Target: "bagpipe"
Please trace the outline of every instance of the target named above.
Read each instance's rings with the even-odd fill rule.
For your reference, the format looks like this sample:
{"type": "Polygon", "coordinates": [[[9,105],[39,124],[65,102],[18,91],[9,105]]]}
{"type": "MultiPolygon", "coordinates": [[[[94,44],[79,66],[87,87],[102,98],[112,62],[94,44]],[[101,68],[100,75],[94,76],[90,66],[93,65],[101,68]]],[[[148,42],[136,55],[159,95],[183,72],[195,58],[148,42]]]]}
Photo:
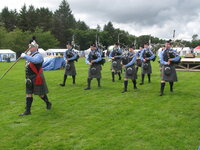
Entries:
{"type": "Polygon", "coordinates": [[[100,62],[99,60],[99,64],[104,65],[106,61],[103,57],[100,62]]]}
{"type": "Polygon", "coordinates": [[[172,49],[168,51],[167,52],[168,61],[170,59],[176,58],[174,57],[179,57],[178,61],[172,61],[172,64],[179,64],[181,62],[181,58],[182,57],[178,56],[172,49]]]}
{"type": "Polygon", "coordinates": [[[176,57],[179,57],[178,61],[172,61],[172,64],[179,64],[181,60],[181,57],[176,54],[173,50],[171,50],[167,51],[167,53],[168,59],[172,59],[176,57]]]}
{"type": "MultiPolygon", "coordinates": [[[[67,54],[65,55],[69,58],[73,57],[75,55],[71,52],[73,51],[68,51],[70,52],[66,52],[67,54]]],[[[75,52],[77,55],[75,59],[74,60],[74,61],[78,62],[79,57],[80,58],[78,54],[78,53],[75,52]]]]}
{"type": "MultiPolygon", "coordinates": [[[[150,51],[145,50],[145,53],[143,54],[144,56],[144,58],[148,58],[152,56],[154,54],[150,53],[150,51]]],[[[154,62],[156,59],[156,55],[154,55],[154,56],[151,60],[154,62]]]]}
{"type": "Polygon", "coordinates": [[[67,58],[69,58],[73,57],[74,54],[70,51],[66,52],[67,54],[66,53],[67,58]]]}
{"type": "Polygon", "coordinates": [[[112,53],[112,57],[118,56],[122,54],[118,49],[113,49],[112,53]]]}
{"type": "Polygon", "coordinates": [[[125,65],[129,63],[132,59],[132,57],[126,56],[122,56],[121,61],[122,59],[122,64],[125,65]]]}
{"type": "MultiPolygon", "coordinates": [[[[98,57],[96,53],[89,54],[89,57],[88,58],[90,63],[92,60],[96,60],[98,57]]],[[[105,59],[102,59],[98,62],[93,63],[96,64],[104,65],[106,61],[105,59]]]]}
{"type": "Polygon", "coordinates": [[[104,52],[100,49],[98,49],[99,52],[102,58],[101,61],[98,62],[99,64],[104,65],[106,61],[104,58],[105,56],[105,52],[104,52]]]}
{"type": "Polygon", "coordinates": [[[132,59],[134,56],[133,52],[131,55],[128,51],[128,54],[127,52],[122,56],[121,61],[122,59],[122,64],[125,65],[129,63],[132,59]]]}

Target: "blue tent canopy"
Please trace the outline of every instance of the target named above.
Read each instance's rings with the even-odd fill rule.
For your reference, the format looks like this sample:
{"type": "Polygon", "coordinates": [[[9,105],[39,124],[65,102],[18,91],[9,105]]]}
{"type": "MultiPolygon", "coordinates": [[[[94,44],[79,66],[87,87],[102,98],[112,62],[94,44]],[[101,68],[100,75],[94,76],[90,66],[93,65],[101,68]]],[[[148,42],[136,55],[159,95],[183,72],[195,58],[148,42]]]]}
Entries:
{"type": "Polygon", "coordinates": [[[44,71],[51,70],[55,70],[59,69],[65,65],[65,62],[63,57],[45,57],[44,59],[43,66],[42,66],[44,71]]]}

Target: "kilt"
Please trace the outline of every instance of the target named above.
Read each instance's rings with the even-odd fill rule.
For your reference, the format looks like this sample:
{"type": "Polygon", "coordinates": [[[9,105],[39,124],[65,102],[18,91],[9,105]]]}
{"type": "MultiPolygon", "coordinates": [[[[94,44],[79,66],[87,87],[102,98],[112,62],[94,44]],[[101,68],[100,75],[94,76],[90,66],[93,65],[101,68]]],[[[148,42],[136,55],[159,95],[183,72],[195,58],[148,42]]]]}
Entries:
{"type": "Polygon", "coordinates": [[[124,78],[135,80],[136,78],[137,80],[137,70],[135,69],[135,65],[131,65],[133,66],[130,66],[126,68],[125,67],[124,78]],[[129,69],[133,71],[130,72],[128,71],[129,69]],[[128,74],[128,72],[129,72],[129,73],[128,74]]]}
{"type": "Polygon", "coordinates": [[[76,75],[76,70],[75,66],[74,61],[70,61],[66,64],[65,69],[65,75],[74,76],[76,75]],[[68,64],[69,66],[70,67],[67,66],[68,64]]]}
{"type": "Polygon", "coordinates": [[[33,94],[37,95],[41,96],[39,95],[44,95],[48,93],[48,89],[47,86],[43,73],[39,75],[42,77],[42,83],[43,81],[42,85],[36,85],[35,83],[36,75],[32,75],[26,76],[26,94],[33,94]]]}
{"type": "Polygon", "coordinates": [[[114,70],[115,72],[120,71],[122,70],[121,59],[114,59],[113,61],[112,59],[111,70],[114,70]]]}
{"type": "Polygon", "coordinates": [[[146,62],[142,62],[142,68],[141,66],[142,70],[142,74],[151,74],[152,73],[152,69],[150,61],[146,62]]]}
{"type": "Polygon", "coordinates": [[[88,72],[88,78],[101,78],[101,71],[102,69],[101,64],[94,64],[90,66],[88,72]]]}
{"type": "Polygon", "coordinates": [[[162,65],[161,74],[161,79],[167,82],[174,82],[178,81],[175,67],[174,65],[162,65]],[[170,67],[170,71],[171,69],[170,74],[166,74],[165,71],[165,70],[166,67],[170,67]]]}

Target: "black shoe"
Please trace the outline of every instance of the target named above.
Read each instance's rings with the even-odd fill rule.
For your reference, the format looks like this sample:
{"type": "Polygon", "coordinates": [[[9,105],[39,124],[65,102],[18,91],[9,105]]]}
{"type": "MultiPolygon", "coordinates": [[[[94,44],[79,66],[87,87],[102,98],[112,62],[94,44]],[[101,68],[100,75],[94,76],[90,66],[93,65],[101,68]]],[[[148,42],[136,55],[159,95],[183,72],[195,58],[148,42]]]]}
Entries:
{"type": "Polygon", "coordinates": [[[121,80],[121,77],[119,77],[119,80],[121,80]]]}
{"type": "Polygon", "coordinates": [[[31,112],[26,111],[23,113],[18,115],[20,116],[31,115],[31,112]]]}
{"type": "Polygon", "coordinates": [[[49,110],[51,109],[52,105],[49,101],[46,106],[46,109],[49,110]]]}
{"type": "Polygon", "coordinates": [[[66,85],[64,84],[58,84],[63,87],[66,85]]]}
{"type": "Polygon", "coordinates": [[[140,83],[140,85],[143,85],[145,83],[140,83]]]}
{"type": "Polygon", "coordinates": [[[92,89],[88,87],[83,90],[88,90],[92,89]]]}
{"type": "Polygon", "coordinates": [[[139,89],[136,87],[134,87],[134,89],[139,89]]]}
{"type": "Polygon", "coordinates": [[[112,82],[115,82],[114,78],[113,80],[112,78],[112,82]]]}
{"type": "Polygon", "coordinates": [[[124,93],[128,91],[127,90],[124,90],[120,93],[124,93]]]}

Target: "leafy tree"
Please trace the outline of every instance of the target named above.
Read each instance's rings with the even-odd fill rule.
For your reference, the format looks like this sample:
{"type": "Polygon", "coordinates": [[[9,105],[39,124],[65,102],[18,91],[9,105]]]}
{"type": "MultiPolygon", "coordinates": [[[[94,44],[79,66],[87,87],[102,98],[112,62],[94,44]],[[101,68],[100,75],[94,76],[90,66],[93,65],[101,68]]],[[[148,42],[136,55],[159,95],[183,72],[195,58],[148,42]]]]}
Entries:
{"type": "Polygon", "coordinates": [[[11,31],[15,29],[17,24],[17,18],[18,14],[17,14],[16,10],[13,10],[9,11],[8,7],[6,7],[2,9],[0,20],[1,20],[3,26],[9,31],[11,31]]]}
{"type": "Polygon", "coordinates": [[[7,31],[6,30],[4,27],[0,27],[0,48],[6,48],[4,46],[6,45],[4,44],[6,40],[7,31]]]}
{"type": "Polygon", "coordinates": [[[84,21],[80,21],[80,20],[76,22],[76,29],[83,30],[88,30],[89,28],[84,21]]]}
{"type": "Polygon", "coordinates": [[[26,31],[29,30],[28,19],[27,12],[28,12],[25,4],[21,9],[19,14],[18,21],[18,28],[22,30],[22,31],[26,31]]]}
{"type": "Polygon", "coordinates": [[[43,8],[37,8],[36,11],[37,17],[37,21],[36,25],[40,28],[44,30],[42,31],[51,31],[52,29],[53,17],[53,13],[47,8],[41,7],[43,8]]]}
{"type": "Polygon", "coordinates": [[[32,37],[33,35],[36,36],[37,40],[38,43],[40,48],[42,48],[46,50],[50,48],[54,48],[58,47],[59,43],[59,41],[53,36],[55,35],[52,35],[50,31],[45,32],[44,33],[42,29],[38,28],[36,28],[36,30],[33,34],[32,32],[32,37]]]}
{"type": "Polygon", "coordinates": [[[76,22],[69,5],[65,0],[63,0],[60,5],[58,10],[55,11],[53,18],[53,26],[52,31],[56,38],[60,41],[61,47],[64,47],[66,43],[66,41],[72,40],[72,34],[69,30],[75,28],[76,24],[76,22]]]}
{"type": "Polygon", "coordinates": [[[192,37],[192,41],[194,41],[198,40],[198,34],[194,34],[192,37]]]}

